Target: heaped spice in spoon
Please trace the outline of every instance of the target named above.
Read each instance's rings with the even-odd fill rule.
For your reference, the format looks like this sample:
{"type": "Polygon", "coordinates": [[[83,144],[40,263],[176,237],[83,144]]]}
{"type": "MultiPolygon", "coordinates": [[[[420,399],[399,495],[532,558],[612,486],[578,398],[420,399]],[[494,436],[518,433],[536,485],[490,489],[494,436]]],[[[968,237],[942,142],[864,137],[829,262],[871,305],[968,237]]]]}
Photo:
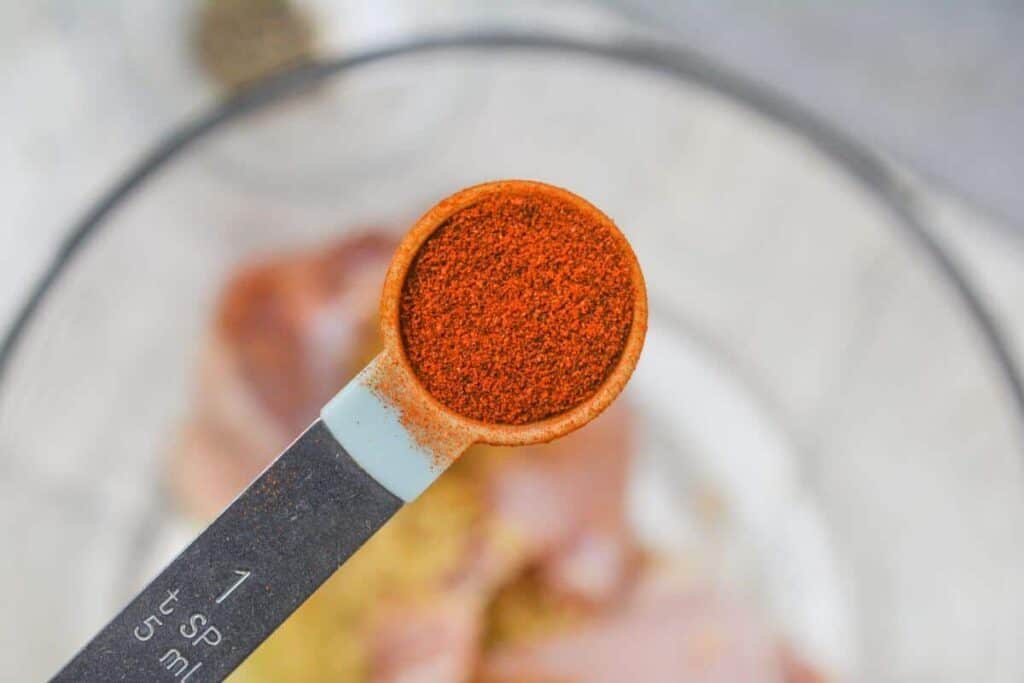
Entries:
{"type": "Polygon", "coordinates": [[[635,292],[629,263],[617,238],[605,222],[566,199],[542,193],[510,192],[492,195],[451,215],[421,246],[404,282],[399,314],[403,344],[409,363],[425,389],[441,403],[463,416],[494,424],[519,425],[539,421],[569,410],[592,396],[618,362],[631,327],[635,292]]]}

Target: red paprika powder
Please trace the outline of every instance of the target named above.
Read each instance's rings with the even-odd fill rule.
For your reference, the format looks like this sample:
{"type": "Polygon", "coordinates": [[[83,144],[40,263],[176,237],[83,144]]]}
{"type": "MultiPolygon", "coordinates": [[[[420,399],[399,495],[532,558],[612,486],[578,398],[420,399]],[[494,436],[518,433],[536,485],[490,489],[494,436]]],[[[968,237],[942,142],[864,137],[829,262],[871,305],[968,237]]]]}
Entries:
{"type": "Polygon", "coordinates": [[[448,217],[419,249],[403,284],[399,313],[402,344],[410,365],[425,389],[440,402],[460,415],[493,424],[523,425],[557,415],[590,398],[617,365],[630,331],[635,295],[629,260],[609,226],[564,198],[525,190],[490,195],[448,217]]]}

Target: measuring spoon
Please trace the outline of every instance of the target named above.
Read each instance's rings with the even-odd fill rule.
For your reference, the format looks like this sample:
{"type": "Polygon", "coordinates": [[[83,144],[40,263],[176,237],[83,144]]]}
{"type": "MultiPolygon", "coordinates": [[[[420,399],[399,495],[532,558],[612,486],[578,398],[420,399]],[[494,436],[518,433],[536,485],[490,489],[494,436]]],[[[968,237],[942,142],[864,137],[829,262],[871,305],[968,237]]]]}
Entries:
{"type": "Polygon", "coordinates": [[[420,495],[461,453],[474,443],[515,446],[549,441],[586,424],[611,403],[625,385],[636,364],[646,332],[647,306],[643,277],[629,245],[610,219],[589,203],[566,190],[533,181],[512,180],[469,187],[440,202],[418,220],[399,245],[386,277],[380,311],[385,349],[323,408],[319,417],[235,501],[116,616],[56,676],[52,681],[207,681],[224,679],[400,508],[420,495]],[[463,417],[438,402],[421,386],[404,353],[399,325],[399,305],[405,277],[421,245],[453,214],[493,193],[542,193],[569,203],[606,226],[619,242],[631,266],[635,292],[632,324],[624,349],[613,371],[589,399],[565,412],[535,423],[520,425],[489,424],[463,417]]]}

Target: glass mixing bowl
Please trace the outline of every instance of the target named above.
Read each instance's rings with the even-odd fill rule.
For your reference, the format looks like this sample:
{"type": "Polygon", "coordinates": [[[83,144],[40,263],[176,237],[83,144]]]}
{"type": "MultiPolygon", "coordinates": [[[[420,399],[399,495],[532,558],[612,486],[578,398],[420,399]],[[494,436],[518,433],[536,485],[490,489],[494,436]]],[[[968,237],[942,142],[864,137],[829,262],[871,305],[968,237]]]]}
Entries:
{"type": "Polygon", "coordinates": [[[644,444],[632,479],[631,513],[642,536],[655,546],[697,553],[716,575],[743,589],[797,646],[843,681],[1018,681],[1024,677],[1024,656],[1015,640],[1024,609],[1018,578],[1024,571],[1020,382],[981,304],[915,209],[912,196],[875,156],[801,110],[693,55],[664,46],[509,34],[472,34],[408,43],[323,63],[284,76],[187,124],[151,153],[79,224],[2,349],[0,396],[0,498],[6,579],[0,655],[16,680],[39,679],[55,671],[182,542],[164,490],[162,457],[189,406],[196,353],[225,275],[244,259],[315,243],[366,225],[406,226],[438,198],[487,178],[526,177],[568,187],[605,209],[629,237],[646,272],[651,301],[649,342],[627,396],[642,415],[644,444]]]}

